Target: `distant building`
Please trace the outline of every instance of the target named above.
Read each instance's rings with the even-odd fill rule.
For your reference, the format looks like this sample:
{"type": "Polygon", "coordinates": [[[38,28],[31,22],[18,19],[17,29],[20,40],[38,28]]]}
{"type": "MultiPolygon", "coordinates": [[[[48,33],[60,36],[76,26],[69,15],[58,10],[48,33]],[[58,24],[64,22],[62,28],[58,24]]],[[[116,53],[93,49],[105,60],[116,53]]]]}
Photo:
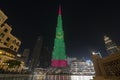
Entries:
{"type": "Polygon", "coordinates": [[[30,49],[24,49],[22,56],[25,63],[25,66],[28,66],[28,62],[30,51],[30,49]]]}
{"type": "Polygon", "coordinates": [[[86,60],[83,58],[79,60],[79,59],[72,58],[75,59],[71,61],[69,65],[70,67],[70,73],[73,74],[87,75],[94,75],[95,73],[92,61],[90,60],[86,60]]]}
{"type": "Polygon", "coordinates": [[[72,62],[73,61],[78,59],[74,57],[73,57],[67,57],[68,67],[72,62]]]}
{"type": "Polygon", "coordinates": [[[112,54],[118,51],[119,51],[119,49],[117,45],[115,45],[117,44],[113,42],[108,36],[104,36],[104,39],[106,50],[108,54],[112,54]]]}

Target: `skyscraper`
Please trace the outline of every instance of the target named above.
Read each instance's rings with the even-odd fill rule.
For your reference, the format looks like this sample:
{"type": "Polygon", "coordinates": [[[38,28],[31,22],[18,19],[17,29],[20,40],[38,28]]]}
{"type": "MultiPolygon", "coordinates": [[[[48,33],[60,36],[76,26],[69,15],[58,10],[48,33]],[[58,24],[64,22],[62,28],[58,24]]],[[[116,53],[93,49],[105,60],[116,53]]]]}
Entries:
{"type": "Polygon", "coordinates": [[[44,44],[43,42],[42,48],[39,59],[39,67],[42,68],[46,68],[51,66],[51,54],[48,49],[48,48],[44,46],[44,44]]]}
{"type": "Polygon", "coordinates": [[[32,56],[31,64],[30,65],[30,69],[33,70],[35,69],[33,68],[37,68],[39,65],[39,59],[42,47],[42,43],[43,41],[41,37],[38,37],[38,38],[35,45],[32,56]]]}
{"type": "Polygon", "coordinates": [[[66,55],[65,49],[64,36],[64,32],[62,26],[62,21],[61,10],[61,6],[59,6],[58,19],[56,30],[56,34],[54,42],[54,46],[52,54],[52,58],[51,65],[53,67],[66,67],[67,66],[66,55]]]}
{"type": "Polygon", "coordinates": [[[35,45],[32,55],[30,55],[29,66],[31,71],[35,70],[35,68],[46,68],[51,66],[51,54],[47,48],[47,47],[44,46],[44,42],[42,37],[38,37],[38,38],[35,45]]]}
{"type": "Polygon", "coordinates": [[[113,42],[108,36],[104,36],[104,40],[106,49],[108,54],[116,53],[119,49],[117,45],[115,45],[117,44],[113,42]]]}

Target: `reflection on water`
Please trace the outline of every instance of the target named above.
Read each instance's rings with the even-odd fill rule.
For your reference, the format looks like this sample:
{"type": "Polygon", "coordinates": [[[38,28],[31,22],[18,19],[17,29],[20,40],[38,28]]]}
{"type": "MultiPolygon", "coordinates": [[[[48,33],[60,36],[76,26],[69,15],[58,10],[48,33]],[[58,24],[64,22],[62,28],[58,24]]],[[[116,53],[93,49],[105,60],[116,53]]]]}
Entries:
{"type": "Polygon", "coordinates": [[[29,74],[0,74],[0,80],[34,80],[32,79],[33,77],[33,76],[29,74]]]}
{"type": "Polygon", "coordinates": [[[87,76],[83,75],[85,76],[79,75],[47,75],[46,79],[44,80],[92,80],[93,78],[93,76],[87,76]]]}
{"type": "Polygon", "coordinates": [[[45,79],[41,79],[41,77],[40,79],[41,75],[36,75],[38,76],[31,76],[33,77],[28,76],[24,77],[20,76],[22,77],[10,77],[8,76],[4,77],[0,77],[0,80],[92,80],[93,78],[93,76],[89,76],[75,75],[47,75],[45,79]]]}
{"type": "Polygon", "coordinates": [[[22,77],[3,77],[5,78],[0,78],[0,80],[33,80],[27,77],[26,78],[22,77]]]}
{"type": "Polygon", "coordinates": [[[93,78],[93,76],[71,76],[71,80],[92,80],[93,78]]]}

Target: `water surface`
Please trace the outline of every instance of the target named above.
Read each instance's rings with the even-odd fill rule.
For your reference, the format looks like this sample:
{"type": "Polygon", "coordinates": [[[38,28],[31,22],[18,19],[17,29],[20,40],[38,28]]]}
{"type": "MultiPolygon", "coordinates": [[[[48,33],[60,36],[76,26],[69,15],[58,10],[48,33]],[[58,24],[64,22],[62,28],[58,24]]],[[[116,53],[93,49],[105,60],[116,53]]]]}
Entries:
{"type": "Polygon", "coordinates": [[[12,75],[14,76],[8,76],[0,77],[0,80],[91,80],[93,79],[93,76],[92,75],[86,76],[88,75],[48,75],[46,76],[42,75],[38,75],[24,76],[25,77],[21,76],[16,76],[12,75]],[[43,79],[43,78],[44,78],[45,79],[43,79]]]}

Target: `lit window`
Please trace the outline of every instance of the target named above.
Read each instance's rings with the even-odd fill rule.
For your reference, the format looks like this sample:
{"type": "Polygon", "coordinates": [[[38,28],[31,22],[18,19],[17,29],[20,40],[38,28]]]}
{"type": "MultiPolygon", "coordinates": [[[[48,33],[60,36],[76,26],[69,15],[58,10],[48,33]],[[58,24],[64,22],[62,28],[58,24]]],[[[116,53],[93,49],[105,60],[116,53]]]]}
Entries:
{"type": "Polygon", "coordinates": [[[1,54],[2,54],[1,50],[0,53],[1,54]]]}

